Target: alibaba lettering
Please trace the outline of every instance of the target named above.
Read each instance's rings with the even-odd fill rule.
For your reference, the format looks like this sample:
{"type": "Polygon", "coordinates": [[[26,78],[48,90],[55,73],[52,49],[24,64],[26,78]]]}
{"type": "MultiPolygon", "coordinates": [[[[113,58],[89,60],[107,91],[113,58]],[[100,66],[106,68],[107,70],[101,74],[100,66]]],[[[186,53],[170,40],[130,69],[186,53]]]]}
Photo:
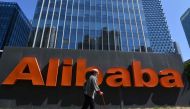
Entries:
{"type": "MultiPolygon", "coordinates": [[[[162,70],[158,73],[153,69],[149,68],[145,68],[143,69],[141,65],[141,62],[139,61],[134,60],[132,63],[132,71],[130,74],[129,70],[123,67],[112,67],[107,70],[105,74],[106,75],[108,75],[104,78],[103,71],[99,68],[95,66],[87,67],[87,60],[83,58],[78,58],[80,59],[77,59],[76,75],[75,79],[75,86],[83,86],[86,80],[86,74],[95,68],[99,70],[98,84],[100,84],[104,81],[102,80],[105,79],[106,84],[110,87],[130,87],[134,84],[134,87],[146,87],[150,88],[155,87],[159,85],[166,88],[180,88],[184,87],[184,86],[181,75],[178,71],[169,68],[162,70]],[[146,75],[146,79],[143,77],[146,75]]],[[[2,83],[4,85],[14,85],[19,80],[24,81],[28,80],[32,81],[32,85],[37,86],[47,86],[56,87],[57,85],[57,80],[60,67],[60,59],[56,58],[52,58],[49,60],[49,64],[47,72],[46,81],[44,82],[39,65],[38,61],[37,61],[36,57],[24,57],[12,71],[2,83]],[[29,72],[24,72],[26,68],[27,66],[29,70],[29,72]]],[[[74,74],[73,73],[73,59],[71,58],[64,58],[63,61],[62,71],[61,86],[68,87],[70,87],[72,84],[74,74]]]]}

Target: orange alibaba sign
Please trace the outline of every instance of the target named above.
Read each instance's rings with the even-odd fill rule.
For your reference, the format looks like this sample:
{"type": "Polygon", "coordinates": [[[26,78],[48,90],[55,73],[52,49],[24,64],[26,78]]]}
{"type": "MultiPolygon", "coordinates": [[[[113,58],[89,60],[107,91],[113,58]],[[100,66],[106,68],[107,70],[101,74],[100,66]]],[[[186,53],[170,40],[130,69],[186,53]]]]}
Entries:
{"type": "MultiPolygon", "coordinates": [[[[102,71],[102,70],[95,66],[89,67],[87,67],[87,60],[82,58],[78,58],[80,59],[77,59],[77,64],[75,82],[75,86],[83,86],[86,80],[86,74],[95,68],[99,70],[98,84],[102,83],[104,78],[107,85],[111,87],[130,87],[134,84],[134,87],[147,87],[151,88],[160,85],[163,87],[168,88],[174,88],[172,87],[180,88],[184,87],[184,86],[181,75],[178,71],[171,69],[167,69],[161,70],[158,74],[154,69],[148,68],[143,69],[141,66],[141,62],[139,61],[134,60],[132,63],[132,71],[130,74],[129,70],[123,67],[112,67],[107,70],[105,74],[107,75],[105,79],[102,71]],[[143,77],[146,75],[146,79],[143,77]],[[133,80],[134,83],[132,83],[132,78],[133,80]]],[[[24,57],[12,71],[2,83],[4,85],[15,85],[18,80],[22,80],[23,82],[26,80],[30,80],[32,81],[32,85],[39,86],[47,86],[56,87],[57,85],[57,80],[59,71],[58,70],[60,67],[60,59],[56,58],[52,58],[49,60],[49,64],[47,74],[46,81],[44,82],[39,65],[38,61],[37,61],[36,57],[24,57]],[[29,72],[24,72],[27,66],[28,66],[29,70],[29,72]]],[[[62,75],[61,82],[61,86],[66,86],[68,87],[72,85],[73,74],[73,59],[71,58],[66,58],[64,59],[63,60],[62,75]]]]}

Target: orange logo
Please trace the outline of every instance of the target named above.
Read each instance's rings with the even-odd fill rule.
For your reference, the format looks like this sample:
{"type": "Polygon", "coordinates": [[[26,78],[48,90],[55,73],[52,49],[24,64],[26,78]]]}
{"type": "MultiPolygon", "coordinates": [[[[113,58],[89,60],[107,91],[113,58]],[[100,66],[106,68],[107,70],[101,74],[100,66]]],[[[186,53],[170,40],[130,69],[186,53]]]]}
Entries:
{"type": "MultiPolygon", "coordinates": [[[[159,85],[159,83],[162,87],[169,88],[174,88],[172,87],[180,88],[184,87],[183,81],[182,80],[181,75],[178,71],[171,69],[165,69],[161,71],[158,74],[154,69],[148,68],[142,69],[141,64],[141,62],[133,60],[132,65],[132,71],[130,74],[129,70],[123,67],[112,67],[107,70],[106,74],[106,78],[105,79],[103,73],[99,68],[95,66],[89,67],[87,68],[86,62],[87,63],[86,59],[80,58],[81,59],[77,59],[76,78],[75,86],[83,86],[86,80],[86,74],[90,71],[95,68],[99,70],[98,84],[102,84],[104,77],[106,84],[111,87],[130,87],[134,84],[134,87],[155,87],[159,85]],[[133,79],[134,83],[131,83],[133,79]]],[[[52,58],[49,60],[49,64],[47,74],[46,82],[44,82],[39,65],[38,60],[34,57],[24,57],[2,83],[4,85],[14,85],[19,80],[30,80],[32,81],[32,85],[47,86],[51,86],[53,87],[57,86],[58,68],[59,70],[60,64],[60,60],[57,58],[52,58]],[[29,71],[30,72],[24,72],[24,70],[28,65],[29,71]]],[[[63,59],[62,78],[61,82],[61,86],[70,86],[73,84],[71,84],[73,77],[73,59],[71,58],[65,58],[67,59],[63,59]]]]}

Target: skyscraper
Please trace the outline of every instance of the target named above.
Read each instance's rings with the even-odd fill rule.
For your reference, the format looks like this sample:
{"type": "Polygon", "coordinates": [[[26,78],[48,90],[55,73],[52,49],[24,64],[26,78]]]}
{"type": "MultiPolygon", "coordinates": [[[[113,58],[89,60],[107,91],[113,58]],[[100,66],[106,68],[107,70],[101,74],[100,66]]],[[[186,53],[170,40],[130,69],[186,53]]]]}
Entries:
{"type": "Polygon", "coordinates": [[[153,52],[164,53],[174,53],[175,51],[173,43],[171,39],[171,35],[168,28],[165,16],[164,15],[162,7],[161,2],[160,0],[142,0],[143,7],[145,16],[146,23],[149,36],[151,48],[152,48],[153,52]]]}
{"type": "Polygon", "coordinates": [[[188,9],[187,10],[183,15],[182,14],[181,20],[185,34],[190,48],[190,8],[188,9]]]}
{"type": "Polygon", "coordinates": [[[49,43],[51,41],[54,46],[51,48],[77,49],[107,50],[122,51],[130,52],[137,51],[150,51],[163,53],[167,53],[172,52],[173,47],[166,23],[164,17],[164,15],[161,9],[161,5],[159,0],[153,0],[156,4],[160,5],[154,11],[146,10],[149,5],[145,0],[38,0],[34,18],[33,21],[33,25],[35,29],[33,37],[31,37],[31,41],[30,45],[34,47],[50,47],[49,43]],[[159,11],[160,17],[154,20],[159,20],[157,23],[163,22],[160,24],[156,24],[155,29],[151,30],[151,23],[147,22],[154,22],[153,18],[148,15],[156,15],[153,13],[159,11]],[[50,28],[50,32],[48,37],[44,37],[46,27],[50,28]],[[51,35],[51,29],[55,29],[55,36],[51,35]],[[43,46],[44,40],[48,39],[48,42],[46,46],[43,46]],[[164,32],[158,30],[162,28],[164,32]],[[152,34],[153,31],[158,34],[152,34]],[[56,38],[50,38],[54,36],[56,38]],[[55,39],[52,41],[50,39],[55,39]]]}
{"type": "Polygon", "coordinates": [[[181,54],[181,50],[177,42],[173,42],[174,44],[175,53],[177,54],[181,54]]]}
{"type": "Polygon", "coordinates": [[[19,6],[15,3],[7,2],[0,2],[0,47],[1,51],[4,47],[5,46],[15,46],[20,47],[27,46],[29,38],[30,33],[32,28],[32,26],[21,10],[19,6]]]}

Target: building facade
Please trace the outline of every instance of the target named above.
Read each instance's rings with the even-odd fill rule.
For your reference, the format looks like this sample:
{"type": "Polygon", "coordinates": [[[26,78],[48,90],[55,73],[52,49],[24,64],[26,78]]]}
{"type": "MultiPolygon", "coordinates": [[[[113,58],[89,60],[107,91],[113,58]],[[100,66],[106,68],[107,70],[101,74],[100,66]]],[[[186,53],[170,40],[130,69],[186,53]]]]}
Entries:
{"type": "Polygon", "coordinates": [[[180,54],[181,55],[182,54],[179,44],[177,42],[173,42],[174,47],[175,51],[176,54],[180,54]]]}
{"type": "Polygon", "coordinates": [[[150,40],[150,44],[153,51],[153,52],[162,53],[174,53],[175,51],[173,43],[171,39],[171,35],[168,28],[165,16],[164,15],[162,7],[161,2],[160,0],[142,0],[143,7],[145,16],[146,24],[147,24],[147,28],[150,40]]]}
{"type": "Polygon", "coordinates": [[[181,21],[182,25],[187,39],[187,40],[190,48],[190,8],[188,9],[187,10],[183,15],[182,14],[181,21]]]}
{"type": "Polygon", "coordinates": [[[21,10],[19,6],[16,3],[0,2],[0,47],[1,51],[4,47],[5,46],[11,46],[22,47],[27,46],[30,34],[32,27],[32,26],[21,10]]]}
{"type": "Polygon", "coordinates": [[[172,43],[165,20],[164,15],[161,9],[161,5],[159,0],[154,0],[159,6],[153,11],[149,11],[146,7],[150,5],[144,0],[38,0],[34,18],[33,20],[34,34],[31,38],[30,46],[37,47],[72,49],[102,50],[109,50],[131,52],[139,51],[140,52],[145,52],[150,51],[164,53],[168,53],[172,52],[173,47],[172,43]],[[154,22],[153,18],[148,15],[150,14],[154,15],[155,11],[160,11],[161,17],[154,20],[159,20],[161,21],[156,23],[162,22],[162,24],[157,24],[154,30],[157,34],[151,34],[151,24],[147,22],[154,22]],[[47,27],[51,29],[48,37],[44,37],[45,31],[47,27]],[[54,37],[51,35],[53,29],[56,33],[54,37]],[[44,46],[43,44],[45,40],[48,40],[48,44],[44,46]],[[165,31],[160,33],[159,29],[163,29],[165,31]],[[50,47],[50,42],[53,42],[53,47],[50,47]]]}

